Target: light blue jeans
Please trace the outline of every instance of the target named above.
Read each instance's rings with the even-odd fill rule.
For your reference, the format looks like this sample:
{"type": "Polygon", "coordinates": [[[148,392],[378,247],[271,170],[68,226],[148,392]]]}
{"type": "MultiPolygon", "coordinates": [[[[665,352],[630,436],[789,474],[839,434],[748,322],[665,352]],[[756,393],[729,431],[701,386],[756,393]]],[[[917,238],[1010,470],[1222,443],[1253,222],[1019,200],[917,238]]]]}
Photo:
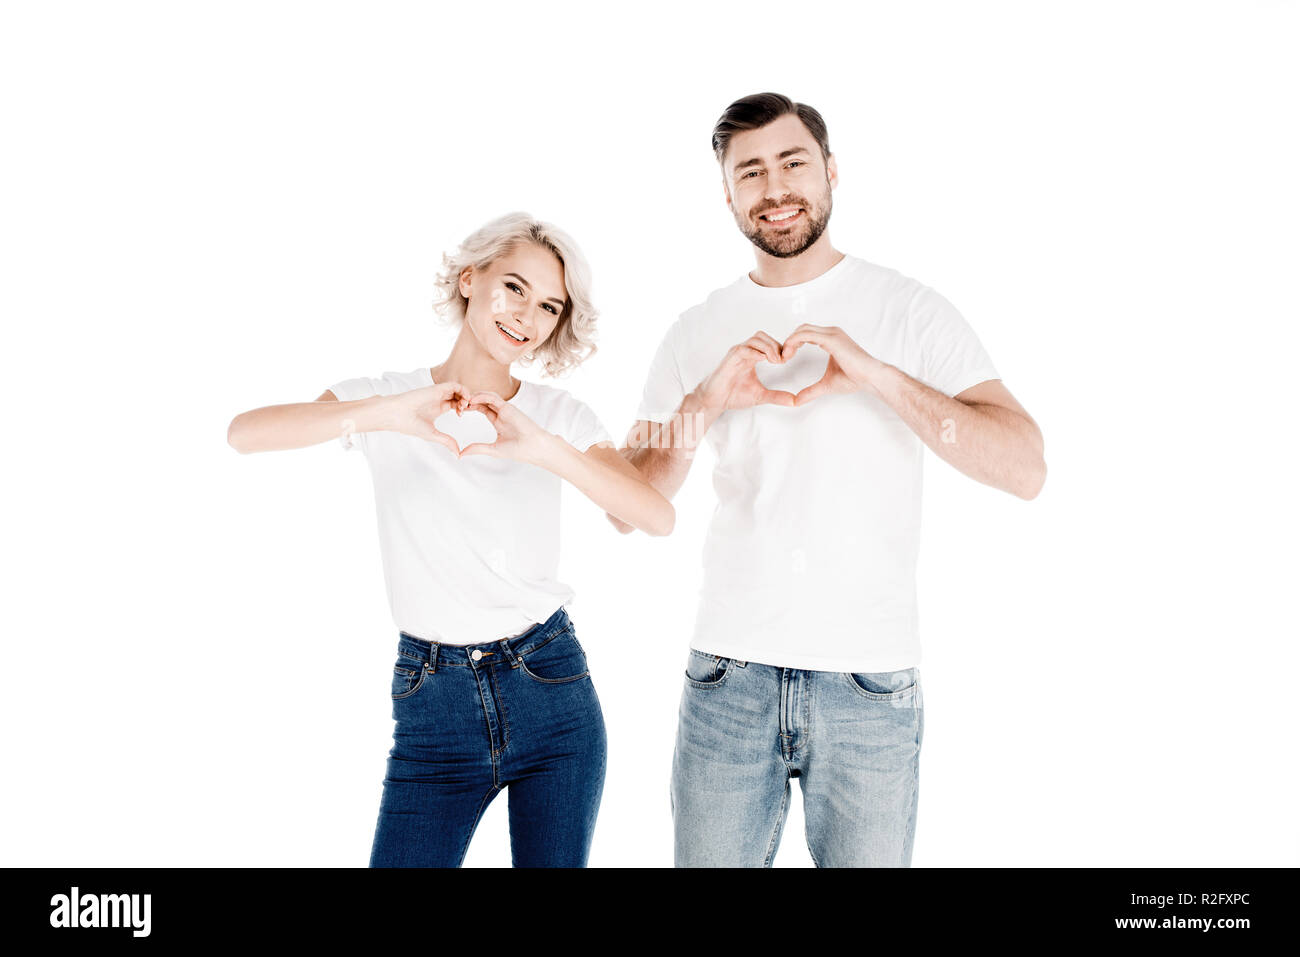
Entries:
{"type": "Polygon", "coordinates": [[[924,727],[919,669],[857,674],[776,667],[689,651],[673,761],[670,798],[674,821],[675,863],[678,867],[771,867],[788,811],[791,777],[799,780],[803,796],[806,838],[810,854],[818,867],[910,866],[918,798],[919,757],[924,727]]]}

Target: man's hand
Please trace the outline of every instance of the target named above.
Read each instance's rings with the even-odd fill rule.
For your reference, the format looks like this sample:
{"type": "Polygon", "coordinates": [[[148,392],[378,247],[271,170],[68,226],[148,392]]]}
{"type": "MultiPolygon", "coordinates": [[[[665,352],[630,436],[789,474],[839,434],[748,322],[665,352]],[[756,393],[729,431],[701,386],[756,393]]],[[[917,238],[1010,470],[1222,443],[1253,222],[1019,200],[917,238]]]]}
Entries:
{"type": "Polygon", "coordinates": [[[750,408],[763,403],[790,407],[796,404],[796,396],[791,392],[767,389],[757,377],[755,364],[764,360],[778,364],[786,360],[781,354],[781,346],[773,337],[759,330],[748,341],[731,347],[712,374],[700,384],[695,391],[706,408],[718,411],[750,408]]]}
{"type": "Polygon", "coordinates": [[[845,394],[868,390],[878,397],[882,396],[873,384],[873,379],[887,365],[865,352],[841,327],[824,327],[805,323],[797,328],[781,346],[781,361],[789,360],[804,344],[815,344],[829,355],[826,372],[819,381],[799,392],[794,398],[794,406],[803,405],[824,394],[831,393],[845,394]]]}

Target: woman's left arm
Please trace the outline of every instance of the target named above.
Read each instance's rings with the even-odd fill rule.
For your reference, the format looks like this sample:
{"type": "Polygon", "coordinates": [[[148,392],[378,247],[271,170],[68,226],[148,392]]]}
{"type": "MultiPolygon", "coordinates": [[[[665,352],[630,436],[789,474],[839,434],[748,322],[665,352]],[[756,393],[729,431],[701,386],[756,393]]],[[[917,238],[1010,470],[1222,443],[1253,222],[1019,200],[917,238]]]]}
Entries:
{"type": "Polygon", "coordinates": [[[554,473],[581,491],[599,507],[623,521],[655,536],[670,535],[675,523],[675,508],[661,493],[643,479],[640,472],[608,441],[592,445],[584,454],[558,435],[544,433],[541,452],[533,463],[554,473]]]}
{"type": "Polygon", "coordinates": [[[490,392],[482,392],[470,397],[468,409],[484,412],[499,435],[494,443],[473,443],[460,450],[460,455],[481,454],[510,458],[546,469],[574,486],[605,511],[621,520],[654,536],[670,535],[675,523],[675,508],[658,490],[644,480],[640,472],[609,442],[597,443],[582,453],[560,436],[546,431],[521,411],[490,392]]]}

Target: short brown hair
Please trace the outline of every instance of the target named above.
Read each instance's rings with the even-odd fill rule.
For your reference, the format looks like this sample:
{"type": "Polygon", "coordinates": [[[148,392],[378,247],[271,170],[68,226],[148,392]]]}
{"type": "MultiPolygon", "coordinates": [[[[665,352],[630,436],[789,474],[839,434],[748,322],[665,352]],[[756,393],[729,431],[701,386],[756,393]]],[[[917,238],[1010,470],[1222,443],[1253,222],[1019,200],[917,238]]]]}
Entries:
{"type": "Polygon", "coordinates": [[[818,111],[809,105],[795,102],[782,94],[767,92],[747,96],[737,100],[727,107],[715,125],[712,135],[712,145],[719,164],[723,162],[732,136],[737,132],[758,129],[787,114],[796,114],[821,148],[824,162],[830,155],[826,124],[818,111]]]}

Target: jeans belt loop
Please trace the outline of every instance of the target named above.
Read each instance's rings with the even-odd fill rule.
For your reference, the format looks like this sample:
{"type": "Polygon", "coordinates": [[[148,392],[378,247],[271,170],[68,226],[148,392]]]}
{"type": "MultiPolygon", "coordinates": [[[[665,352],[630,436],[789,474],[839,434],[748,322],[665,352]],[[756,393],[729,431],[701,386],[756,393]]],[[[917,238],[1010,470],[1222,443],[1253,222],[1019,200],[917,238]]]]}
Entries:
{"type": "Polygon", "coordinates": [[[431,674],[436,674],[438,657],[440,647],[440,643],[435,641],[431,643],[429,669],[431,674]]]}

